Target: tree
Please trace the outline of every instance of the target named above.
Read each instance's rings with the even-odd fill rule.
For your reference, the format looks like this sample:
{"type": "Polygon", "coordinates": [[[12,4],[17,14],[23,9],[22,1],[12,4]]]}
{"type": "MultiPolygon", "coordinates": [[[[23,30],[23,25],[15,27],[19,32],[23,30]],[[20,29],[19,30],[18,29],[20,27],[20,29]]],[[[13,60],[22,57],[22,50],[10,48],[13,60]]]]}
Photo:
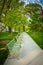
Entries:
{"type": "MultiPolygon", "coordinates": [[[[15,25],[18,26],[22,25],[23,27],[24,32],[25,30],[25,26],[27,22],[27,18],[26,17],[23,13],[23,12],[20,11],[22,10],[15,10],[13,11],[11,10],[7,12],[6,19],[6,24],[9,28],[10,29],[9,32],[11,32],[11,28],[15,27],[15,25]]],[[[20,31],[20,28],[19,29],[20,31]]]]}
{"type": "Polygon", "coordinates": [[[34,13],[40,14],[42,10],[42,9],[41,5],[40,5],[36,3],[30,3],[32,4],[28,4],[25,6],[26,14],[27,14],[31,17],[34,13]]]}
{"type": "Polygon", "coordinates": [[[19,0],[2,0],[0,1],[0,22],[4,22],[5,23],[4,21],[6,21],[6,15],[8,10],[9,11],[9,9],[11,9],[12,8],[13,9],[14,7],[12,7],[13,5],[14,4],[15,7],[18,4],[19,0]],[[4,17],[5,19],[3,19],[4,17]],[[14,3],[15,3],[15,4],[14,3]],[[2,19],[3,19],[3,20],[2,19]]]}
{"type": "Polygon", "coordinates": [[[1,0],[0,3],[1,4],[0,7],[0,22],[1,20],[2,12],[3,14],[4,12],[5,16],[10,7],[10,5],[12,1],[13,0],[1,0]]]}
{"type": "Polygon", "coordinates": [[[42,13],[43,14],[42,12],[43,10],[42,11],[42,6],[38,4],[34,3],[30,3],[32,4],[27,4],[25,8],[26,8],[26,16],[27,14],[30,18],[30,25],[29,25],[32,31],[41,31],[43,27],[42,25],[43,23],[42,21],[43,17],[42,13]]]}
{"type": "Polygon", "coordinates": [[[43,20],[42,22],[43,19],[40,17],[41,16],[35,13],[31,16],[30,23],[31,21],[30,27],[32,31],[43,31],[42,27],[43,29],[43,20]]]}
{"type": "MultiPolygon", "coordinates": [[[[3,1],[1,1],[3,3],[1,4],[0,13],[1,15],[0,15],[0,19],[5,25],[6,26],[6,17],[9,18],[6,16],[9,13],[9,15],[11,15],[10,9],[11,11],[19,9],[21,5],[23,6],[24,2],[19,2],[19,0],[3,0],[3,1]],[[15,3],[15,4],[14,4],[15,3]],[[3,15],[4,15],[4,16],[3,15]]],[[[9,27],[9,31],[11,31],[11,28],[10,28],[11,26],[9,27]]],[[[14,18],[12,16],[14,16],[12,15],[11,18],[14,18]]],[[[11,25],[9,24],[9,25],[11,25]]],[[[10,17],[10,16],[9,16],[10,17]]],[[[12,20],[13,21],[13,20],[12,20]]]]}

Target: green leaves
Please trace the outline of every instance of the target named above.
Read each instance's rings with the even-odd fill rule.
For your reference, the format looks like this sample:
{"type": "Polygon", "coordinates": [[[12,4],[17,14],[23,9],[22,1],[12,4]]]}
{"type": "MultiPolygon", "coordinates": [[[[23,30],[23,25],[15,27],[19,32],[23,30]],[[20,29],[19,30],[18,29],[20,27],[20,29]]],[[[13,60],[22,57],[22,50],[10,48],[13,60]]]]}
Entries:
{"type": "Polygon", "coordinates": [[[30,3],[32,4],[27,4],[25,7],[26,13],[30,13],[30,15],[34,15],[32,14],[35,13],[40,14],[40,13],[42,9],[41,5],[34,3],[30,3]]]}

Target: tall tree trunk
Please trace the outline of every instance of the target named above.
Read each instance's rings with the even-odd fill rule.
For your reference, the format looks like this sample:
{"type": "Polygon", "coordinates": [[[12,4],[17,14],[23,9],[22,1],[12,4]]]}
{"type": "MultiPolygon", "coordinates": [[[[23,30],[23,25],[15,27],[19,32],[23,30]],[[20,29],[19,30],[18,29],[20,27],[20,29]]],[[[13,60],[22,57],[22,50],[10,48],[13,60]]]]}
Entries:
{"type": "Polygon", "coordinates": [[[10,26],[9,28],[9,32],[11,33],[12,32],[12,28],[10,26]]]}
{"type": "Polygon", "coordinates": [[[25,25],[23,25],[23,30],[25,33],[25,25]]]}

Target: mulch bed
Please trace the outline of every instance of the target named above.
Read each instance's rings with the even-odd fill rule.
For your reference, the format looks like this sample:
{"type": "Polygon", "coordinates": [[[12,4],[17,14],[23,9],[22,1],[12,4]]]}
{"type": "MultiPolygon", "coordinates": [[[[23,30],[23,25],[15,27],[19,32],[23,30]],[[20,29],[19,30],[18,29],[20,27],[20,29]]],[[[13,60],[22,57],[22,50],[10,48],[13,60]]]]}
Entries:
{"type": "Polygon", "coordinates": [[[9,40],[0,40],[0,44],[5,44],[9,42],[9,40]]]}

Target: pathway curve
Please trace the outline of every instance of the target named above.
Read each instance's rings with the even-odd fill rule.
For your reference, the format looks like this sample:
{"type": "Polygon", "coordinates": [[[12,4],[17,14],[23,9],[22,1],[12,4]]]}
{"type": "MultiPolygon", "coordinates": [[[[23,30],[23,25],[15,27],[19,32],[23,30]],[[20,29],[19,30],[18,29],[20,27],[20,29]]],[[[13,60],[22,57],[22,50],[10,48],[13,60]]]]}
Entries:
{"type": "MultiPolygon", "coordinates": [[[[22,32],[17,40],[17,43],[21,43],[21,47],[19,55],[17,58],[7,58],[7,59],[4,65],[26,65],[30,63],[33,59],[40,55],[43,51],[41,49],[36,43],[27,33],[23,32],[23,34],[22,32]]],[[[43,59],[42,58],[42,60],[43,60],[43,59]]],[[[38,59],[38,61],[39,61],[39,60],[38,59]]],[[[32,65],[32,64],[31,63],[31,65],[32,65]]],[[[33,65],[34,65],[34,64],[33,63],[33,65]]]]}

